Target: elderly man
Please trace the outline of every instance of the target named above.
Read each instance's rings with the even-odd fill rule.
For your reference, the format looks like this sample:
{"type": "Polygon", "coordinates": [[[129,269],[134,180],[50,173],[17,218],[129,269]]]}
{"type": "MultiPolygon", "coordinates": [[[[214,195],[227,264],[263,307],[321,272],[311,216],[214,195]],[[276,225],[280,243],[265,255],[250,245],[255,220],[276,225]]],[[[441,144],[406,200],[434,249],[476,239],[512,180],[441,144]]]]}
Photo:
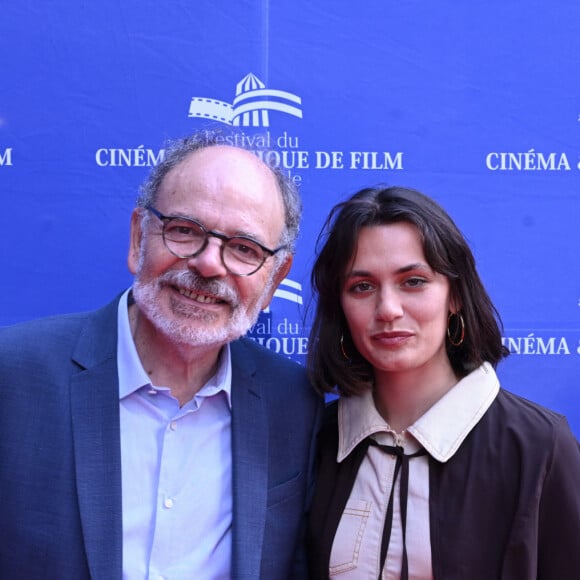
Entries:
{"type": "Polygon", "coordinates": [[[0,527],[0,577],[35,579],[264,579],[303,578],[303,525],[312,483],[312,460],[322,403],[310,388],[302,367],[242,337],[269,303],[276,288],[289,271],[300,215],[300,201],[290,181],[248,151],[227,144],[213,133],[203,132],[173,144],[144,186],[132,216],[128,265],[134,276],[134,286],[101,310],[24,323],[0,330],[0,497],[3,505],[0,527]]]}

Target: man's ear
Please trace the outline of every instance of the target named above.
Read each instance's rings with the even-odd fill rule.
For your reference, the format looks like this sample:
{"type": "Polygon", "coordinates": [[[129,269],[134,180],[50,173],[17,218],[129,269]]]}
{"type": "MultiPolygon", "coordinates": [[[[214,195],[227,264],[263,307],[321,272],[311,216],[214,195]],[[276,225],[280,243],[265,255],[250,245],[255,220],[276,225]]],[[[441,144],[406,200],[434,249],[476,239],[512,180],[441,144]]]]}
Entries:
{"type": "Polygon", "coordinates": [[[265,297],[261,308],[264,309],[268,307],[273,297],[275,292],[279,285],[288,274],[291,268],[293,261],[293,257],[289,254],[274,274],[272,286],[267,296],[265,297]]]}
{"type": "Polygon", "coordinates": [[[139,208],[135,208],[132,212],[130,226],[130,238],[127,262],[129,271],[134,275],[136,274],[138,267],[141,248],[141,243],[143,235],[141,225],[142,214],[139,208]]]}

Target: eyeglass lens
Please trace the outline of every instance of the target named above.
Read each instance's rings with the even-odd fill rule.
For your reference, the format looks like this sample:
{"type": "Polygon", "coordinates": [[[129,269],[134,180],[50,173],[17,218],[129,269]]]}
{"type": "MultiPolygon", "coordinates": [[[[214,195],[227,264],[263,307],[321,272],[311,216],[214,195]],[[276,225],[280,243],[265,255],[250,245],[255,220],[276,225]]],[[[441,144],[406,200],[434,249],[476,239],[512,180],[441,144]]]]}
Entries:
{"type": "Polygon", "coordinates": [[[164,230],[164,240],[170,251],[176,255],[183,258],[195,256],[205,248],[208,236],[219,237],[223,240],[221,254],[224,264],[232,273],[241,274],[247,274],[252,273],[262,265],[265,260],[265,254],[260,246],[248,239],[241,237],[234,237],[227,240],[205,231],[201,226],[192,220],[182,219],[173,219],[165,223],[164,230]]]}

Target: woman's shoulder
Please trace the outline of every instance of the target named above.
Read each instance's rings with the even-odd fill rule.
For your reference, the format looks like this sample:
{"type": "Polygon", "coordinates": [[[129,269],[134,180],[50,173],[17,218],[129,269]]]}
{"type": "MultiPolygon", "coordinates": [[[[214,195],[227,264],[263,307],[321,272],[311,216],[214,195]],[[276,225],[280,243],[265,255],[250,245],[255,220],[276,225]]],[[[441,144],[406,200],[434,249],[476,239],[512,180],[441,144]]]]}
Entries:
{"type": "Polygon", "coordinates": [[[578,443],[571,431],[566,417],[562,414],[507,390],[501,387],[494,402],[490,407],[482,420],[490,426],[496,433],[500,432],[528,445],[553,446],[557,440],[562,438],[571,440],[577,447],[578,443]]]}
{"type": "Polygon", "coordinates": [[[512,417],[518,417],[524,420],[531,421],[537,425],[538,421],[546,426],[558,424],[565,420],[564,415],[515,393],[502,388],[500,388],[496,401],[498,409],[512,417]]]}

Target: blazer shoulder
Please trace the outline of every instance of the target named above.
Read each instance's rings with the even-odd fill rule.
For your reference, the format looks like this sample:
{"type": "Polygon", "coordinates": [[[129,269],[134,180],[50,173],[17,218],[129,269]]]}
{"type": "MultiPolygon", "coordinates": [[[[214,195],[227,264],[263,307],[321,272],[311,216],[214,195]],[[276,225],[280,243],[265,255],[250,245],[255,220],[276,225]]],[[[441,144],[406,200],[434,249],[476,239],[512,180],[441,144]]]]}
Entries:
{"type": "Polygon", "coordinates": [[[93,340],[110,332],[111,325],[116,323],[116,315],[118,302],[118,298],[98,310],[58,315],[36,319],[0,328],[0,367],[13,364],[20,365],[24,362],[28,363],[44,361],[48,363],[60,353],[72,354],[82,334],[87,331],[93,340]]]}
{"type": "Polygon", "coordinates": [[[260,384],[260,392],[268,398],[279,400],[283,398],[288,401],[301,399],[311,402],[316,401],[317,406],[322,406],[322,397],[316,393],[311,384],[305,367],[292,359],[272,351],[250,339],[244,337],[231,343],[232,361],[234,376],[238,378],[251,377],[255,384],[260,384]]]}
{"type": "Polygon", "coordinates": [[[83,325],[89,317],[89,313],[75,313],[42,318],[23,322],[13,325],[0,328],[0,354],[3,359],[11,355],[25,354],[28,350],[39,353],[46,349],[53,350],[56,345],[62,345],[70,341],[75,341],[83,325]]]}

